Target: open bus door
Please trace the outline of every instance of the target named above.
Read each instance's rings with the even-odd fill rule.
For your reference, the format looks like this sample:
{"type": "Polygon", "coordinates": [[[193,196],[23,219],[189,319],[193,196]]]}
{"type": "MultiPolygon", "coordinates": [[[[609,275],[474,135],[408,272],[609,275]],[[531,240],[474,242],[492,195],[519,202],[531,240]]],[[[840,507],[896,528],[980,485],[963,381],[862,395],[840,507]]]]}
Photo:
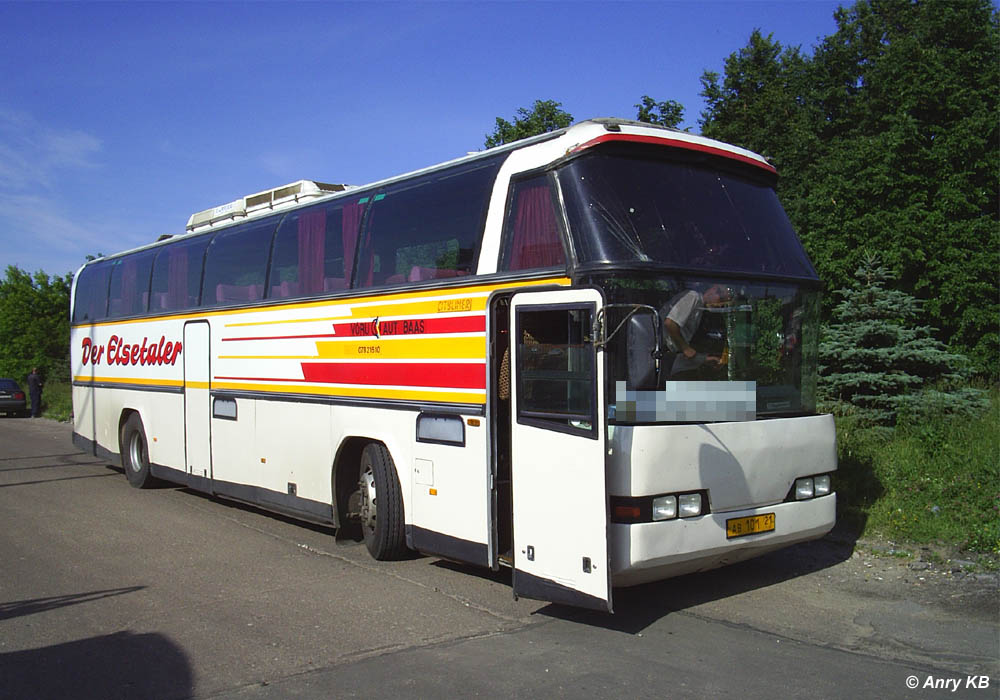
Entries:
{"type": "Polygon", "coordinates": [[[510,319],[512,353],[511,470],[513,541],[513,587],[515,596],[610,611],[612,607],[608,545],[608,518],[605,469],[604,358],[594,343],[596,320],[603,299],[596,289],[519,293],[512,297],[510,319]]]}

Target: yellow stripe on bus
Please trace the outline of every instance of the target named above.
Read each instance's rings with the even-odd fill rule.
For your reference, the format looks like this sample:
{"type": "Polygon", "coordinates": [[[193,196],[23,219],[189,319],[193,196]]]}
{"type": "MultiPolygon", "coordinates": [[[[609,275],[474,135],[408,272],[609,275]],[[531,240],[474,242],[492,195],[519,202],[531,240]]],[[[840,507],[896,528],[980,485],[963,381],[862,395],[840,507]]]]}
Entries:
{"type": "Polygon", "coordinates": [[[480,312],[485,310],[488,298],[485,294],[481,296],[472,296],[454,299],[432,300],[419,300],[411,302],[395,303],[387,303],[383,302],[352,306],[352,318],[379,316],[377,317],[411,316],[424,316],[442,313],[480,312]]]}
{"type": "Polygon", "coordinates": [[[292,394],[303,394],[334,397],[387,399],[474,404],[486,404],[485,390],[474,390],[467,392],[458,392],[453,390],[431,391],[424,389],[387,389],[372,387],[336,387],[270,384],[221,382],[212,382],[212,389],[222,390],[292,394]]]}
{"type": "Polygon", "coordinates": [[[379,339],[373,337],[362,340],[354,339],[342,341],[316,341],[317,354],[311,355],[220,355],[217,359],[234,360],[304,360],[337,359],[365,360],[378,359],[406,360],[415,359],[431,359],[444,360],[472,359],[483,360],[486,356],[486,341],[484,336],[451,338],[423,337],[379,339]]]}
{"type": "Polygon", "coordinates": [[[104,377],[85,375],[74,375],[74,381],[88,383],[106,383],[125,384],[176,387],[183,387],[184,383],[180,380],[137,378],[104,377]]]}
{"type": "Polygon", "coordinates": [[[486,356],[486,341],[484,337],[474,337],[446,338],[427,338],[421,337],[407,338],[377,339],[373,338],[360,341],[319,341],[316,343],[320,359],[478,359],[483,360],[486,356]]]}
{"type": "MultiPolygon", "coordinates": [[[[341,387],[305,386],[298,384],[281,384],[218,382],[188,382],[186,388],[309,395],[351,398],[364,398],[474,404],[480,405],[486,403],[485,390],[472,390],[465,392],[449,389],[438,391],[423,389],[386,389],[374,387],[341,387]]],[[[184,381],[171,380],[129,379],[81,376],[77,375],[74,379],[81,382],[127,384],[139,386],[168,386],[185,389],[184,381]]]]}
{"type": "Polygon", "coordinates": [[[311,308],[322,305],[342,304],[351,307],[351,312],[336,316],[304,319],[284,319],[265,321],[230,323],[224,327],[236,327],[313,322],[337,321],[343,318],[398,315],[422,313],[442,313],[462,310],[450,302],[462,302],[466,299],[440,299],[440,297],[461,297],[465,295],[478,295],[481,299],[481,306],[463,310],[483,310],[489,294],[499,289],[545,285],[569,286],[571,282],[570,278],[560,277],[534,280],[524,280],[512,282],[412,292],[388,293],[376,296],[344,297],[284,305],[277,307],[270,306],[233,310],[228,313],[246,313],[256,311],[270,311],[277,308],[284,310],[311,308]],[[428,310],[413,310],[406,300],[414,300],[428,304],[428,310]],[[399,308],[407,308],[405,312],[394,311],[397,307],[384,302],[399,302],[399,308]]]}
{"type": "MultiPolygon", "coordinates": [[[[387,291],[382,294],[353,297],[342,296],[290,303],[282,303],[278,300],[269,299],[269,304],[235,309],[213,310],[208,308],[129,319],[104,321],[74,326],[78,328],[91,328],[142,323],[153,323],[162,321],[200,319],[251,313],[264,313],[278,310],[287,311],[337,305],[348,305],[369,304],[384,300],[426,299],[430,297],[458,296],[483,293],[487,295],[495,290],[544,285],[570,286],[571,280],[566,277],[518,280],[508,282],[476,285],[472,282],[475,278],[471,277],[469,286],[434,289],[410,292],[402,291],[387,291]]],[[[346,308],[343,316],[313,319],[286,319],[271,321],[225,324],[228,327],[266,325],[274,323],[298,323],[316,321],[332,321],[347,317],[346,308]]]]}

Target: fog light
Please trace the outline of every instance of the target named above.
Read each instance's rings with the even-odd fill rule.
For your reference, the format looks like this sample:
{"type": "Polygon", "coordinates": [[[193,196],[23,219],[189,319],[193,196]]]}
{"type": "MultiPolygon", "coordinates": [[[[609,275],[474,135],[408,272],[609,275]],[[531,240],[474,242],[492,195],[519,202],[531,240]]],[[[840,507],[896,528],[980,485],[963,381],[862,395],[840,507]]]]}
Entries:
{"type": "Polygon", "coordinates": [[[795,480],[795,496],[796,500],[803,500],[811,498],[814,496],[814,482],[812,478],[803,478],[795,480]]]}
{"type": "Polygon", "coordinates": [[[702,508],[701,493],[695,493],[693,494],[684,494],[678,496],[678,507],[680,517],[690,517],[700,515],[702,508]]]}
{"type": "Polygon", "coordinates": [[[828,495],[831,491],[831,477],[827,475],[814,477],[814,493],[816,497],[828,495]]]}
{"type": "Polygon", "coordinates": [[[652,504],[652,518],[654,521],[670,519],[677,517],[677,498],[672,495],[654,498],[652,504]]]}

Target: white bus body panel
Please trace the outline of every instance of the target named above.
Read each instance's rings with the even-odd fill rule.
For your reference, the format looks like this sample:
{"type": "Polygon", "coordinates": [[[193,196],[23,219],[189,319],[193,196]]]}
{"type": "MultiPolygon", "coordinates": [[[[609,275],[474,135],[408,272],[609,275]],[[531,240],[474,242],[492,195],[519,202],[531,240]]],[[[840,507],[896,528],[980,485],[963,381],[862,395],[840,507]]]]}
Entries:
{"type": "Polygon", "coordinates": [[[830,415],[700,425],[612,426],[609,444],[609,490],[613,495],[634,496],[707,489],[711,513],[699,517],[648,523],[611,525],[612,572],[615,585],[631,585],[716,567],[746,559],[797,542],[818,538],[830,531],[835,521],[836,494],[789,504],[783,502],[797,477],[834,472],[837,466],[834,421],[830,415]],[[727,540],[726,519],[775,512],[775,531],[727,540]]]}
{"type": "Polygon", "coordinates": [[[199,477],[211,478],[211,425],[210,388],[211,384],[210,327],[206,321],[185,323],[183,335],[184,399],[186,472],[199,477]]]}
{"type": "MultiPolygon", "coordinates": [[[[411,480],[409,506],[406,513],[406,522],[420,529],[414,532],[414,547],[489,566],[490,516],[490,478],[486,428],[481,418],[476,426],[470,426],[466,417],[458,416],[464,425],[464,445],[437,444],[420,441],[413,443],[412,458],[405,464],[397,462],[397,471],[408,472],[411,480]]],[[[412,435],[416,432],[417,414],[408,414],[409,423],[401,433],[412,435]]]]}

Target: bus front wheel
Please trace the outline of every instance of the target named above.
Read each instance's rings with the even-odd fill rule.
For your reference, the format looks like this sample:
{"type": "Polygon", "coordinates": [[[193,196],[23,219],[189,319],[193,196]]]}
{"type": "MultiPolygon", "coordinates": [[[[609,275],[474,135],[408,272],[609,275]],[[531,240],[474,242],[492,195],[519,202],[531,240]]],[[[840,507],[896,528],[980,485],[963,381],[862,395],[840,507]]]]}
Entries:
{"type": "Polygon", "coordinates": [[[365,446],[361,456],[359,475],[360,503],[360,517],[365,544],[370,554],[377,560],[389,560],[401,558],[406,551],[403,516],[402,493],[392,458],[385,446],[378,443],[371,443],[365,446]]]}
{"type": "Polygon", "coordinates": [[[153,485],[154,481],[150,471],[147,442],[141,419],[137,413],[132,413],[123,425],[121,431],[121,447],[122,465],[129,482],[134,488],[146,488],[153,485]]]}

